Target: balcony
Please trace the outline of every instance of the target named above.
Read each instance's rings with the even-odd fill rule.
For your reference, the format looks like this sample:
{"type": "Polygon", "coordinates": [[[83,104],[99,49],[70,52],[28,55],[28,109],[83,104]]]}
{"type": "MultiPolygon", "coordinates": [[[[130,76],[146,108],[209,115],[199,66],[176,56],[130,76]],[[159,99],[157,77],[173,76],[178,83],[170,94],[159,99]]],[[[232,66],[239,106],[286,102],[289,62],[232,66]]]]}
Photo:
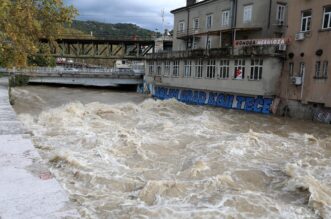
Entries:
{"type": "Polygon", "coordinates": [[[271,45],[273,46],[267,45],[269,46],[253,46],[237,48],[228,47],[220,48],[208,49],[210,50],[202,49],[188,50],[182,51],[160,52],[162,53],[147,54],[146,57],[147,60],[177,59],[181,59],[194,58],[192,59],[201,58],[221,58],[246,57],[261,57],[270,56],[274,57],[285,58],[286,54],[286,51],[280,50],[279,46],[271,45]]]}
{"type": "Polygon", "coordinates": [[[281,48],[280,46],[276,45],[267,45],[263,46],[252,46],[235,48],[233,52],[233,55],[236,56],[273,56],[283,58],[285,58],[286,54],[286,51],[281,48]]]}
{"type": "Polygon", "coordinates": [[[176,59],[195,58],[214,58],[230,56],[232,55],[232,50],[229,46],[225,48],[217,48],[208,50],[200,49],[181,51],[176,51],[159,53],[151,54],[146,55],[146,59],[153,59],[151,60],[158,59],[176,59]]]}
{"type": "Polygon", "coordinates": [[[184,39],[188,37],[196,35],[201,33],[201,29],[197,28],[194,28],[186,30],[181,30],[177,31],[176,35],[178,39],[184,39]]]}

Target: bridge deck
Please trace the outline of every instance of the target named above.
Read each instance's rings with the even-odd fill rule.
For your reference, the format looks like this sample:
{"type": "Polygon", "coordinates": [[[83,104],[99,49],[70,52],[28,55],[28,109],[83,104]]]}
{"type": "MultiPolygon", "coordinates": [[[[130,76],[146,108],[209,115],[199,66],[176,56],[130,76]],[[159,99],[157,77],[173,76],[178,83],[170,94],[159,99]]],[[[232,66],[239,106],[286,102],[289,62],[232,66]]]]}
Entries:
{"type": "Polygon", "coordinates": [[[56,72],[52,73],[46,72],[47,73],[27,72],[23,72],[21,73],[15,73],[15,75],[18,75],[32,77],[45,77],[74,78],[99,78],[118,79],[142,79],[144,75],[131,73],[131,74],[111,73],[91,73],[85,72],[87,73],[82,72],[78,73],[74,73],[56,72]]]}
{"type": "Polygon", "coordinates": [[[24,69],[19,71],[13,72],[8,72],[12,76],[27,76],[29,84],[30,83],[55,84],[75,85],[98,86],[103,87],[108,86],[131,85],[138,85],[143,83],[143,74],[139,73],[135,73],[134,71],[130,70],[123,71],[119,72],[118,69],[108,69],[100,70],[99,72],[90,70],[90,71],[82,69],[82,70],[77,72],[69,71],[60,71],[57,69],[42,68],[36,69],[24,69]]]}
{"type": "MultiPolygon", "coordinates": [[[[59,43],[65,42],[68,43],[83,43],[88,44],[92,43],[107,44],[107,43],[112,44],[117,44],[134,45],[140,43],[138,44],[148,45],[152,45],[156,42],[154,40],[150,39],[132,39],[126,38],[122,39],[118,38],[109,38],[105,37],[103,38],[83,37],[72,38],[68,37],[63,37],[65,38],[60,38],[56,40],[59,43]]],[[[50,42],[46,39],[42,39],[39,41],[44,42],[50,42]]]]}

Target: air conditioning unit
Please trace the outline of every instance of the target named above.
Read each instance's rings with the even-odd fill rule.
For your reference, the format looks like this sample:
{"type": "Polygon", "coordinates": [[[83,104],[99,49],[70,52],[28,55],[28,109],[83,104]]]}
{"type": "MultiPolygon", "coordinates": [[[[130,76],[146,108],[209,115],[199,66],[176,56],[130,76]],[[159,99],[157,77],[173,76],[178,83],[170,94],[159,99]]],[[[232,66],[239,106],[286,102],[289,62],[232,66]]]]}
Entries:
{"type": "Polygon", "coordinates": [[[287,45],[286,44],[282,44],[278,46],[278,50],[281,51],[286,51],[287,47],[287,45]]]}
{"type": "Polygon", "coordinates": [[[305,33],[304,32],[300,32],[295,35],[295,40],[297,41],[301,41],[305,39],[305,33]]]}
{"type": "Polygon", "coordinates": [[[302,85],[302,77],[293,77],[292,76],[291,81],[293,85],[298,85],[296,86],[302,85]]]}

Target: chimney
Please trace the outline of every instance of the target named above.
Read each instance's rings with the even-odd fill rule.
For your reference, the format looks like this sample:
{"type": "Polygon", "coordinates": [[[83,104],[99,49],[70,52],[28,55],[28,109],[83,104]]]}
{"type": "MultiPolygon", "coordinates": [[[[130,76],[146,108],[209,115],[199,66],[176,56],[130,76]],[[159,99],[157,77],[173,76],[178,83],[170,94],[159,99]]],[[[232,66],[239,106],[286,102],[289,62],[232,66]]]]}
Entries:
{"type": "Polygon", "coordinates": [[[196,2],[196,0],[187,0],[187,6],[190,6],[195,4],[196,2]]]}

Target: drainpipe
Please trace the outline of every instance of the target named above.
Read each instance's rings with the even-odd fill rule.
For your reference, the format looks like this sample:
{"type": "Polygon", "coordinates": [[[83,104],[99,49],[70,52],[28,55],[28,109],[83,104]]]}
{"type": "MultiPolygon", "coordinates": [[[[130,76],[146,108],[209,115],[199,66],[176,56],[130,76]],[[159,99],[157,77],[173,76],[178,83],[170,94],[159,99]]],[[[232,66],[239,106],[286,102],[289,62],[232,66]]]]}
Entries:
{"type": "Polygon", "coordinates": [[[237,4],[237,0],[232,0],[232,7],[231,5],[232,9],[232,19],[233,17],[232,22],[232,27],[233,29],[236,25],[237,21],[237,6],[238,8],[237,4]]]}
{"type": "Polygon", "coordinates": [[[190,10],[191,9],[187,8],[187,31],[186,29],[187,34],[186,49],[188,49],[189,41],[189,33],[190,19],[190,10]]]}
{"type": "Polygon", "coordinates": [[[301,103],[303,100],[304,90],[305,76],[305,70],[302,76],[302,80],[301,78],[302,81],[301,92],[301,103]]]}
{"type": "Polygon", "coordinates": [[[237,18],[238,4],[237,0],[232,0],[232,28],[231,26],[232,30],[232,54],[234,54],[234,43],[236,39],[236,30],[235,30],[237,23],[237,18]]]}
{"type": "Polygon", "coordinates": [[[269,0],[269,11],[268,15],[269,13],[268,20],[268,29],[270,29],[271,23],[271,16],[272,4],[272,0],[269,0]]]}

